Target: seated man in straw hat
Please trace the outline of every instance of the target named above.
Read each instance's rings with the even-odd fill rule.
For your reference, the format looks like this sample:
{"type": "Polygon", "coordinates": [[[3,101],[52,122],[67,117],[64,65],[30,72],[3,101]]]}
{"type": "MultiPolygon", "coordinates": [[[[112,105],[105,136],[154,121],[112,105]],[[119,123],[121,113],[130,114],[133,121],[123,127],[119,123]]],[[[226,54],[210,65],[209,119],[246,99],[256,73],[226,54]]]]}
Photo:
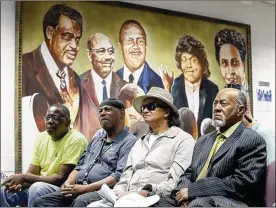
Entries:
{"type": "MultiPolygon", "coordinates": [[[[189,167],[195,142],[191,135],[190,135],[179,128],[180,123],[178,110],[173,104],[173,98],[166,90],[156,87],[152,87],[149,92],[145,95],[137,97],[133,102],[133,106],[143,117],[144,121],[150,126],[150,132],[138,139],[129,154],[126,167],[117,185],[115,185],[114,190],[118,198],[122,197],[134,192],[146,197],[154,195],[165,196],[169,194],[176,186],[181,175],[189,167]]],[[[90,198],[92,203],[89,205],[90,207],[99,206],[112,206],[115,204],[108,202],[104,199],[97,201],[100,198],[98,193],[94,192],[94,196],[90,198]]]]}

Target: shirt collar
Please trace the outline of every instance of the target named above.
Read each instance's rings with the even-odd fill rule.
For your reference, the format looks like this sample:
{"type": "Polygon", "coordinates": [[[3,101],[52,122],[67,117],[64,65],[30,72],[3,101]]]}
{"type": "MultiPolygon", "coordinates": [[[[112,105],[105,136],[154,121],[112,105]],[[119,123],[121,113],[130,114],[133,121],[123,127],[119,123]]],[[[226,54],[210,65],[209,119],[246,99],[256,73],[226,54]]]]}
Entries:
{"type": "MultiPolygon", "coordinates": [[[[47,46],[45,41],[43,41],[43,43],[41,45],[41,53],[47,67],[51,74],[55,74],[59,69],[49,50],[47,46]]],[[[66,67],[64,67],[64,70],[68,68],[66,67]]]]}
{"type": "Polygon", "coordinates": [[[102,85],[102,80],[105,80],[106,81],[106,85],[109,85],[111,83],[112,77],[112,70],[105,79],[101,78],[94,70],[93,68],[91,71],[93,79],[93,81],[99,84],[100,82],[102,85]]]}
{"type": "Polygon", "coordinates": [[[129,75],[132,74],[133,74],[134,78],[134,83],[136,83],[137,84],[139,80],[141,74],[142,74],[144,68],[145,62],[140,68],[136,70],[132,73],[131,72],[125,64],[124,65],[124,74],[125,80],[129,81],[129,75]]]}
{"type": "MultiPolygon", "coordinates": [[[[173,139],[178,135],[180,129],[178,127],[174,126],[170,127],[167,131],[162,133],[161,136],[161,137],[165,137],[173,139]]],[[[151,134],[151,130],[150,132],[141,137],[141,140],[145,139],[145,138],[150,136],[151,134]]]]}
{"type": "Polygon", "coordinates": [[[227,138],[228,138],[232,135],[239,125],[240,125],[241,121],[239,122],[237,122],[237,123],[233,125],[225,131],[224,132],[220,132],[218,129],[218,135],[221,134],[227,138]]]}
{"type": "Polygon", "coordinates": [[[187,87],[193,92],[197,89],[199,89],[201,82],[201,80],[200,80],[197,82],[193,84],[194,83],[191,83],[184,78],[185,82],[185,87],[187,87]]]}
{"type": "MultiPolygon", "coordinates": [[[[123,139],[124,141],[125,136],[126,138],[128,134],[129,134],[127,129],[126,127],[114,138],[116,139],[112,139],[111,143],[117,143],[117,144],[121,142],[123,139]]],[[[101,136],[101,140],[105,140],[107,137],[107,133],[104,131],[103,135],[101,136]]]]}

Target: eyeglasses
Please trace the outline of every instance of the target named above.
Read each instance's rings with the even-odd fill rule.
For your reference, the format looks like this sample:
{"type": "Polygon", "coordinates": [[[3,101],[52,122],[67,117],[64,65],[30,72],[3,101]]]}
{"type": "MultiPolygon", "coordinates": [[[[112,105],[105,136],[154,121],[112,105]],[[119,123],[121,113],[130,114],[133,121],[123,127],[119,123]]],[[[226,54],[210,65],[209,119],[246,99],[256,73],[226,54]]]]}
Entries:
{"type": "Polygon", "coordinates": [[[55,121],[60,121],[64,118],[67,118],[63,116],[53,115],[47,115],[49,116],[45,116],[44,118],[47,122],[48,121],[51,119],[55,121]]]}
{"type": "Polygon", "coordinates": [[[102,56],[102,55],[106,54],[106,51],[109,55],[113,55],[115,52],[114,48],[112,47],[107,49],[105,48],[94,49],[92,48],[91,50],[96,52],[97,54],[102,56]]]}
{"type": "Polygon", "coordinates": [[[166,107],[156,103],[149,103],[147,104],[143,104],[140,109],[141,113],[147,108],[149,111],[155,111],[157,107],[165,108],[166,107]]]}
{"type": "Polygon", "coordinates": [[[241,84],[226,84],[224,88],[234,88],[239,90],[243,89],[242,88],[241,84]]]}

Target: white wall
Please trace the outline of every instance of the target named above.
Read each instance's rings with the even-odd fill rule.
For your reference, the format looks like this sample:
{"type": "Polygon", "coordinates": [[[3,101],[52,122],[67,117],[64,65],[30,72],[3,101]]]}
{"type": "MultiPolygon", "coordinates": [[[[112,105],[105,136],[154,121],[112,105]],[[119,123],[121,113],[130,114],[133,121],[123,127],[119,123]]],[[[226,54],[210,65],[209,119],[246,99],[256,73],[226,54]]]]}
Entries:
{"type": "MultiPolygon", "coordinates": [[[[243,4],[239,1],[127,1],[134,3],[149,6],[184,12],[217,18],[244,23],[251,25],[252,56],[253,76],[253,91],[259,81],[268,81],[272,84],[272,89],[275,89],[275,5],[272,5],[254,1],[251,5],[243,4]]],[[[1,1],[1,78],[1,153],[1,171],[10,172],[14,171],[14,140],[15,136],[14,131],[14,91],[15,87],[14,83],[15,69],[15,2],[9,1],[5,2],[1,1]]],[[[275,93],[273,90],[273,108],[271,113],[257,112],[254,107],[254,116],[262,123],[275,131],[275,93]]],[[[256,106],[256,96],[254,93],[253,100],[253,105],[256,106]]]]}
{"type": "Polygon", "coordinates": [[[10,174],[14,172],[14,144],[15,140],[14,123],[14,113],[15,81],[15,2],[5,1],[6,2],[1,1],[1,172],[5,172],[6,174],[10,174]]]}

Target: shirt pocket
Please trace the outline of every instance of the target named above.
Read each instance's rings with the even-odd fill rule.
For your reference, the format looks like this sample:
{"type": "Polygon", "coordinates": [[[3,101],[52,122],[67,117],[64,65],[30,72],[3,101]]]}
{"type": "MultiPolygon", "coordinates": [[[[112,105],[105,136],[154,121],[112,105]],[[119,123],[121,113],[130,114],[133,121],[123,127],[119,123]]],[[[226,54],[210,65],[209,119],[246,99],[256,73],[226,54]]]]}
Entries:
{"type": "Polygon", "coordinates": [[[112,171],[116,170],[118,161],[118,157],[117,150],[115,149],[110,148],[110,149],[103,154],[102,158],[103,162],[107,165],[108,169],[112,171]]]}

